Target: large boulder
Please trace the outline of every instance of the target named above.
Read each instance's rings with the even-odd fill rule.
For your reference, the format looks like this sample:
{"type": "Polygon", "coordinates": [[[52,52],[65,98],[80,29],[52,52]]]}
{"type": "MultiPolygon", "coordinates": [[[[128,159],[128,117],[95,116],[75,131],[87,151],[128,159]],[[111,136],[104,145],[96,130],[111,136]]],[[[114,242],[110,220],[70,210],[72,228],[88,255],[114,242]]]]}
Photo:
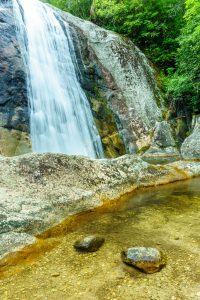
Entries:
{"type": "Polygon", "coordinates": [[[200,116],[195,116],[193,119],[192,126],[193,124],[193,129],[191,135],[187,138],[186,138],[181,147],[181,153],[184,159],[200,160],[200,116]]]}

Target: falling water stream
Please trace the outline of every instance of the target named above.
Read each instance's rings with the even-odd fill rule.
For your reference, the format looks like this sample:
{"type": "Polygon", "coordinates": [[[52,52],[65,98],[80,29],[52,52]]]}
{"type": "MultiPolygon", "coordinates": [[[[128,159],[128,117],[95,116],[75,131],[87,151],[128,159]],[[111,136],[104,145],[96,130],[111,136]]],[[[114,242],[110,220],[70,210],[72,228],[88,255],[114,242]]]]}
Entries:
{"type": "Polygon", "coordinates": [[[87,98],[79,83],[77,73],[77,65],[73,43],[68,24],[61,21],[52,8],[36,0],[14,0],[13,5],[17,28],[17,34],[27,72],[28,95],[30,107],[30,122],[32,146],[34,152],[50,152],[83,155],[93,158],[103,157],[103,151],[100,137],[96,128],[87,98]]]}

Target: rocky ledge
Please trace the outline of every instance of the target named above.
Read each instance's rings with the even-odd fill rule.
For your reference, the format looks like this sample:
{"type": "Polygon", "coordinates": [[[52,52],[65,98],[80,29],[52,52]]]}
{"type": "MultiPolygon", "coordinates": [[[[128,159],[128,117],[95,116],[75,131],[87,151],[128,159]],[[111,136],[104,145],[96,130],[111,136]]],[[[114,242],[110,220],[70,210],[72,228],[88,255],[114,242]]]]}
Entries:
{"type": "Polygon", "coordinates": [[[109,160],[105,159],[101,160],[93,160],[83,157],[54,154],[29,154],[11,158],[0,157],[0,239],[1,243],[0,252],[0,258],[6,257],[10,253],[20,249],[25,245],[35,242],[38,234],[58,224],[72,215],[95,208],[99,207],[108,202],[119,198],[125,194],[131,192],[137,188],[157,185],[185,179],[200,175],[200,162],[187,162],[181,161],[166,165],[152,165],[133,155],[128,155],[115,159],[109,160]]]}

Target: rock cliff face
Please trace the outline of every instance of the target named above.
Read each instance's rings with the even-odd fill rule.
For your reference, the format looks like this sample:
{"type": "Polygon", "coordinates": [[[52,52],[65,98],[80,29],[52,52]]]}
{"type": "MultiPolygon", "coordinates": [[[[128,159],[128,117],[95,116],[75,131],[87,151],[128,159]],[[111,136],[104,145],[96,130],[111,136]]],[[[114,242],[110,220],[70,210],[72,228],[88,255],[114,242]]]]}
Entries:
{"type": "Polygon", "coordinates": [[[69,23],[74,31],[84,40],[84,46],[81,46],[81,49],[87,48],[88,53],[87,57],[82,57],[84,62],[90,60],[90,68],[97,64],[99,72],[103,76],[105,89],[100,89],[104,99],[104,105],[108,107],[112,112],[118,128],[119,134],[125,145],[127,153],[135,153],[143,147],[149,145],[152,131],[152,129],[158,121],[162,121],[162,115],[160,107],[162,101],[160,93],[156,83],[155,75],[146,58],[132,42],[112,32],[103,29],[90,22],[84,21],[67,13],[56,10],[63,21],[69,23]]]}
{"type": "MultiPolygon", "coordinates": [[[[76,52],[76,58],[78,63],[80,74],[79,78],[82,86],[89,99],[93,114],[103,142],[105,152],[107,157],[116,157],[128,153],[135,153],[142,148],[150,144],[152,129],[158,121],[162,121],[162,113],[159,107],[162,101],[153,71],[144,55],[128,40],[118,35],[100,28],[92,23],[84,21],[64,12],[53,8],[64,28],[66,22],[70,24],[76,52]]],[[[9,130],[16,130],[19,138],[22,132],[26,133],[26,140],[28,140],[29,124],[29,118],[26,85],[26,69],[23,63],[18,43],[16,37],[16,29],[12,7],[12,1],[9,0],[2,3],[0,7],[0,40],[1,44],[0,59],[2,62],[0,72],[0,126],[9,130]]],[[[5,151],[6,145],[1,149],[1,154],[8,155],[13,155],[30,151],[30,140],[19,152],[17,147],[12,151],[5,151]]],[[[23,144],[23,139],[18,142],[23,144]]]]}
{"type": "MultiPolygon", "coordinates": [[[[169,124],[162,117],[162,98],[156,80],[154,72],[146,58],[133,43],[129,40],[112,32],[103,29],[90,22],[82,20],[67,13],[51,7],[64,27],[67,22],[70,26],[75,48],[75,58],[78,68],[79,80],[89,100],[94,118],[101,137],[106,157],[117,157],[129,153],[135,153],[142,154],[145,159],[157,157],[171,157],[178,160],[180,155],[177,149],[185,137],[186,128],[180,124],[179,132],[174,135],[169,124]],[[179,139],[181,134],[181,142],[179,139]]],[[[29,135],[29,114],[26,83],[26,66],[24,66],[16,34],[16,28],[11,0],[1,1],[0,10],[0,89],[0,155],[10,156],[23,154],[31,151],[31,143],[29,135]]],[[[199,159],[200,152],[198,143],[199,127],[197,117],[197,123],[191,136],[186,139],[182,146],[181,151],[183,157],[189,159],[199,159]]]]}
{"type": "Polygon", "coordinates": [[[192,160],[190,159],[196,160],[200,160],[200,116],[195,116],[193,119],[192,126],[193,124],[192,134],[186,138],[181,147],[181,152],[184,159],[192,160]]]}
{"type": "Polygon", "coordinates": [[[13,155],[30,151],[30,142],[28,142],[26,151],[25,148],[18,151],[17,148],[23,139],[22,135],[28,139],[29,125],[29,118],[26,85],[26,74],[16,36],[16,31],[11,1],[5,1],[1,3],[0,10],[0,83],[0,154],[8,155],[13,155]]]}

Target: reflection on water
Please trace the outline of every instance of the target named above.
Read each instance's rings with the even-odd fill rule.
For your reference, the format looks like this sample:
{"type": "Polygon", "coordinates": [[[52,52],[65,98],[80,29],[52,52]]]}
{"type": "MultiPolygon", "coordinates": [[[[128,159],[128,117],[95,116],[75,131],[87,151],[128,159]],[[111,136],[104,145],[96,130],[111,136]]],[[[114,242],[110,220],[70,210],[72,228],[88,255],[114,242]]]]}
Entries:
{"type": "Polygon", "coordinates": [[[144,155],[143,157],[142,155],[142,159],[147,162],[151,164],[166,164],[179,161],[180,159],[181,161],[181,158],[176,156],[172,157],[173,156],[149,156],[149,157],[144,155]]]}
{"type": "MultiPolygon", "coordinates": [[[[198,178],[192,180],[175,183],[169,185],[156,188],[150,188],[138,191],[137,191],[135,195],[116,209],[111,209],[108,213],[103,213],[96,217],[94,212],[94,218],[92,219],[82,227],[81,232],[85,229],[86,233],[93,231],[98,228],[98,232],[104,235],[110,234],[114,235],[116,232],[120,232],[120,236],[116,237],[121,243],[122,241],[126,244],[131,244],[131,240],[135,243],[137,239],[140,245],[140,240],[141,234],[150,234],[153,238],[154,229],[152,230],[152,224],[157,224],[158,228],[162,227],[167,221],[169,228],[169,232],[174,235],[178,234],[177,228],[192,221],[196,220],[196,212],[198,212],[200,208],[200,179],[198,178]],[[137,237],[138,233],[136,231],[133,241],[130,235],[130,226],[134,232],[136,227],[140,228],[140,234],[139,239],[137,237]]],[[[156,240],[162,237],[156,236],[156,240]]]]}
{"type": "Polygon", "coordinates": [[[170,205],[175,208],[176,206],[180,207],[186,206],[195,202],[200,196],[200,178],[195,178],[197,179],[187,180],[188,181],[174,183],[162,186],[155,189],[149,188],[142,191],[138,191],[136,195],[126,203],[123,209],[125,209],[149,205],[153,205],[155,204],[161,206],[170,205]]]}

